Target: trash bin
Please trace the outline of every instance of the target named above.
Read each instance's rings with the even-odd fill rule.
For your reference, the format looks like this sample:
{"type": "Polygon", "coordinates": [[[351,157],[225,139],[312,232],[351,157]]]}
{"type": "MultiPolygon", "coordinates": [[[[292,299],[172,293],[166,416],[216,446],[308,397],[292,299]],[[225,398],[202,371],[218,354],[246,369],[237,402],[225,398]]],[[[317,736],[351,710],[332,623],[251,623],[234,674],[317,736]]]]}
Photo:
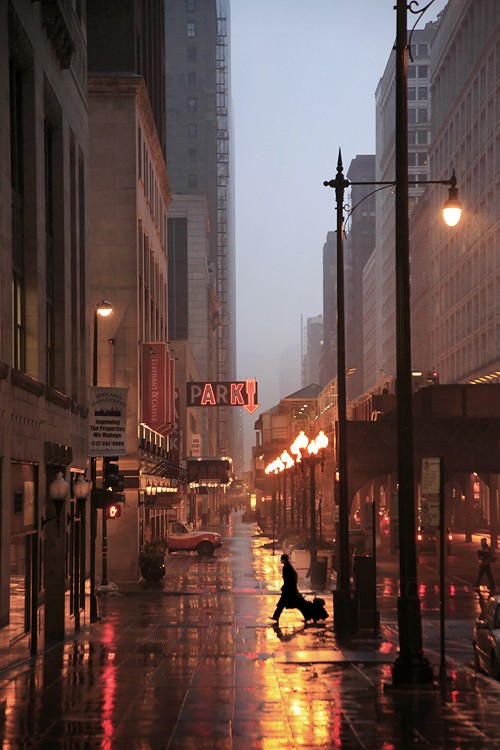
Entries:
{"type": "Polygon", "coordinates": [[[315,562],[311,562],[311,586],[314,587],[323,588],[326,586],[327,578],[328,561],[326,557],[318,556],[315,562]]]}

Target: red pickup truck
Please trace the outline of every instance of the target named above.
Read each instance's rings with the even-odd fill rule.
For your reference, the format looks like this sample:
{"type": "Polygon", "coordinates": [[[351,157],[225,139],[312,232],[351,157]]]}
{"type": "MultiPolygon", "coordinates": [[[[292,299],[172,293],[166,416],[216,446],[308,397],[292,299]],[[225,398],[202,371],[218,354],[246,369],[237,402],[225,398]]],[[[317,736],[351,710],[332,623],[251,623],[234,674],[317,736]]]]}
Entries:
{"type": "Polygon", "coordinates": [[[209,557],[213,555],[215,549],[222,547],[221,535],[217,532],[205,531],[202,530],[198,531],[192,530],[188,524],[180,521],[177,521],[171,524],[167,538],[168,553],[183,551],[196,551],[200,557],[204,556],[209,557]]]}

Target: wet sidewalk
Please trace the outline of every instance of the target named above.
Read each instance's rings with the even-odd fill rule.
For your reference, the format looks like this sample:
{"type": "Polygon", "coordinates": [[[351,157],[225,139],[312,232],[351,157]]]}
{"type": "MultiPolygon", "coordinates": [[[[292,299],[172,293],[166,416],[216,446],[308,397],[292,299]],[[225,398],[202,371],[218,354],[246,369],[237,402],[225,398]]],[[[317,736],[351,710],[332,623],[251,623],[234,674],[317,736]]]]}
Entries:
{"type": "MultiPolygon", "coordinates": [[[[44,654],[0,673],[0,737],[3,748],[138,750],[228,748],[287,750],[303,748],[425,748],[458,750],[500,747],[500,686],[486,677],[476,676],[469,667],[450,664],[448,679],[432,690],[388,690],[398,639],[393,622],[384,617],[379,638],[363,637],[339,640],[333,633],[331,592],[324,595],[330,616],[325,624],[304,626],[299,612],[285,610],[277,629],[268,618],[278,597],[281,580],[279,553],[273,556],[251,524],[245,524],[237,514],[223,530],[224,545],[214,558],[201,560],[195,556],[181,555],[168,557],[165,582],[157,588],[135,583],[119,586],[120,594],[98,598],[101,621],[44,654]]],[[[426,651],[438,674],[439,654],[426,651]]]]}

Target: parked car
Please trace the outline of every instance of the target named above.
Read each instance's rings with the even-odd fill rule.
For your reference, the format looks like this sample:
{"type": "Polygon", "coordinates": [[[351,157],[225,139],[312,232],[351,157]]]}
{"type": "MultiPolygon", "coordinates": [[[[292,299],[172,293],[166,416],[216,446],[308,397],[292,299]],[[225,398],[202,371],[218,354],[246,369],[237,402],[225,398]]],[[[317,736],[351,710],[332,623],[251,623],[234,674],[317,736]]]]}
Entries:
{"type": "Polygon", "coordinates": [[[205,531],[196,531],[184,522],[178,521],[171,524],[167,537],[167,548],[169,553],[184,551],[196,551],[200,557],[209,557],[213,555],[215,549],[222,547],[221,535],[217,532],[205,531]]]}
{"type": "Polygon", "coordinates": [[[500,594],[489,598],[480,616],[475,619],[473,627],[474,666],[477,671],[483,671],[497,680],[500,680],[500,594]]]}

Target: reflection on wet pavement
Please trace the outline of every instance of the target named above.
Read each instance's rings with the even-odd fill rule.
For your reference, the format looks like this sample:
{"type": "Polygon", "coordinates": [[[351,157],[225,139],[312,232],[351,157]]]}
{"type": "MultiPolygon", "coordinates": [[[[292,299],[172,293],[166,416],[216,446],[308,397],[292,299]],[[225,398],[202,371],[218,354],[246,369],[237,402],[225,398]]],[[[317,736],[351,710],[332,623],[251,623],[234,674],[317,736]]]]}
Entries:
{"type": "MultiPolygon", "coordinates": [[[[304,748],[439,748],[459,750],[500,747],[500,686],[463,668],[452,668],[442,690],[388,691],[397,642],[394,621],[384,621],[380,639],[361,635],[341,641],[333,635],[332,618],[317,626],[305,626],[299,611],[285,609],[278,628],[268,619],[279,595],[282,580],[279,554],[273,555],[253,526],[233,515],[229,526],[223,527],[224,545],[216,557],[207,560],[188,555],[172,555],[167,561],[167,576],[159,587],[134,586],[119,596],[99,598],[101,622],[81,632],[78,638],[57,646],[39,658],[0,674],[0,736],[3,748],[135,750],[226,748],[285,750],[304,748]]],[[[391,580],[378,581],[379,598],[386,592],[385,607],[397,597],[397,587],[391,580]]],[[[435,592],[429,587],[421,591],[425,606],[435,607],[435,592]]],[[[332,614],[331,594],[326,593],[327,607],[332,614]]]]}

